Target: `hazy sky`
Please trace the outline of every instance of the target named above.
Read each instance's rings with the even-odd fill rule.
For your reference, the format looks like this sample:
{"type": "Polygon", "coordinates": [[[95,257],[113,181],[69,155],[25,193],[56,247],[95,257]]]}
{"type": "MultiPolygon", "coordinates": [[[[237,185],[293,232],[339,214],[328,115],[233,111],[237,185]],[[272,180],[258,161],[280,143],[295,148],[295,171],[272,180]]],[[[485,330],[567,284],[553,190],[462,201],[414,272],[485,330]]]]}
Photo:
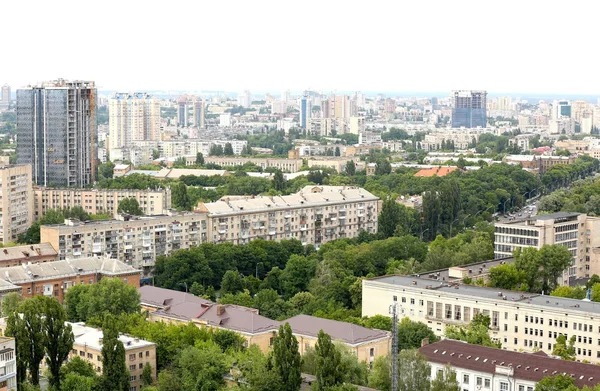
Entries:
{"type": "Polygon", "coordinates": [[[594,0],[561,2],[529,0],[475,1],[449,0],[434,1],[412,0],[305,0],[299,1],[233,0],[157,1],[118,0],[87,1],[45,0],[0,0],[1,25],[0,52],[0,83],[9,82],[14,88],[38,81],[58,78],[95,80],[100,89],[139,90],[274,90],[291,89],[387,91],[449,91],[453,89],[485,89],[493,93],[516,92],[571,94],[600,94],[598,31],[599,2],[594,0]]]}

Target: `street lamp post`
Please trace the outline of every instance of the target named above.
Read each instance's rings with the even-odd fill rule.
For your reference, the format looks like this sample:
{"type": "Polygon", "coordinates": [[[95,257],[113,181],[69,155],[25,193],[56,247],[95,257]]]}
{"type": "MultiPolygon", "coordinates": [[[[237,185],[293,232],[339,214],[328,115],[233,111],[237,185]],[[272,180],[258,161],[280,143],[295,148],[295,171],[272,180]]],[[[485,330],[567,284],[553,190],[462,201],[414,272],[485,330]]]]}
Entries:
{"type": "Polygon", "coordinates": [[[423,237],[424,233],[430,230],[430,228],[428,228],[422,231],[421,230],[421,234],[420,236],[422,241],[423,239],[423,237]]]}
{"type": "Polygon", "coordinates": [[[504,202],[503,209],[503,214],[506,215],[506,203],[512,200],[510,198],[508,199],[504,202]]]}
{"type": "Polygon", "coordinates": [[[449,236],[453,235],[452,234],[452,228],[455,221],[456,223],[459,219],[458,218],[456,219],[450,223],[450,229],[449,236]]]}
{"type": "Polygon", "coordinates": [[[185,292],[188,293],[188,287],[187,282],[183,281],[185,282],[181,282],[178,284],[183,285],[185,286],[185,292]]]}

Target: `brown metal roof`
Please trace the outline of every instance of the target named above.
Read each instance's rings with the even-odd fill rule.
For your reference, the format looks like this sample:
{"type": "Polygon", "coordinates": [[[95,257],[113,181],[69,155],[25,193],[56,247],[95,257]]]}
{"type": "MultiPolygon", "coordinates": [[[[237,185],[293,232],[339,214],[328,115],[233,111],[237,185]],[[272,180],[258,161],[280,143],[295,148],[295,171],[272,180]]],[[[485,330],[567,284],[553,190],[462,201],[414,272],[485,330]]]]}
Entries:
{"type": "Polygon", "coordinates": [[[294,334],[298,334],[305,335],[317,338],[320,330],[330,335],[332,339],[341,341],[350,344],[359,344],[384,338],[391,338],[391,334],[386,331],[367,328],[350,323],[315,317],[307,315],[298,315],[281,322],[283,323],[288,322],[294,334]]]}
{"type": "Polygon", "coordinates": [[[572,361],[568,361],[538,354],[516,352],[470,344],[460,341],[446,339],[435,343],[423,346],[419,350],[429,361],[444,365],[449,364],[454,367],[494,374],[497,366],[512,367],[514,371],[514,378],[538,382],[545,377],[564,373],[572,377],[578,387],[588,386],[593,387],[600,382],[600,366],[572,361]]]}
{"type": "Polygon", "coordinates": [[[146,305],[161,308],[168,306],[174,306],[186,302],[200,304],[205,303],[212,303],[211,301],[201,298],[189,293],[173,290],[146,285],[137,289],[140,294],[140,300],[142,305],[146,305]]]}

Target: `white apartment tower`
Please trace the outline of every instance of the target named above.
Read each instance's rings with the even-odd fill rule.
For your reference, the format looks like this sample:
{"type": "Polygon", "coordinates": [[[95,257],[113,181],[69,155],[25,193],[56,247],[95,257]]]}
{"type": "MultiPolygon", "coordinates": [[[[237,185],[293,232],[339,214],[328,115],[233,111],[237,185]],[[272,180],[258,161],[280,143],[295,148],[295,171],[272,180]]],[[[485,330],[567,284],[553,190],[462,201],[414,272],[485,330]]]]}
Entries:
{"type": "Polygon", "coordinates": [[[147,93],[116,93],[109,99],[109,135],[110,149],[117,149],[131,146],[132,142],[148,140],[158,140],[160,133],[160,101],[147,93]]]}

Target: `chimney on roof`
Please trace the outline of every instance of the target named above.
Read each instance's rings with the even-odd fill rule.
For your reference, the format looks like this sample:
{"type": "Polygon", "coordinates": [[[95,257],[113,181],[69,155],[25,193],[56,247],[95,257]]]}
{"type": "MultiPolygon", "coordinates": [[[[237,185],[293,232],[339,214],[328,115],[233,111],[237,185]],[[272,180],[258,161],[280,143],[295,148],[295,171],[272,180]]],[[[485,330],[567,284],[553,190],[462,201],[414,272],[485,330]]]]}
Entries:
{"type": "Polygon", "coordinates": [[[225,309],[224,305],[218,304],[216,308],[216,312],[217,316],[220,316],[224,314],[225,313],[225,309]]]}
{"type": "Polygon", "coordinates": [[[430,341],[429,342],[429,338],[424,338],[421,342],[421,347],[428,345],[430,341]]]}

